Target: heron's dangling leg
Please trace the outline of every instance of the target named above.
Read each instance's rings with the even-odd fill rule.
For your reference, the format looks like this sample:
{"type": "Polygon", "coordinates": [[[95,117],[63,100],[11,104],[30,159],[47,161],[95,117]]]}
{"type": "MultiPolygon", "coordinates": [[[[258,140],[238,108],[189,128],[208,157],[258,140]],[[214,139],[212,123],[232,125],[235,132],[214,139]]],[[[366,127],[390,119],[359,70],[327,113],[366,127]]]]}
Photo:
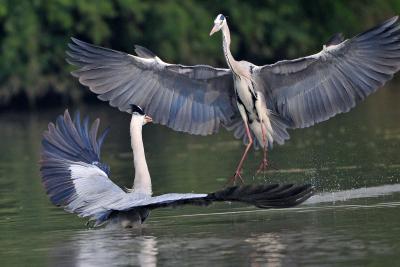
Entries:
{"type": "Polygon", "coordinates": [[[237,167],[236,171],[234,175],[228,179],[227,184],[227,185],[232,184],[236,184],[237,179],[239,179],[242,184],[244,184],[244,181],[241,175],[243,164],[251,147],[253,143],[253,141],[248,124],[249,123],[245,122],[245,127],[247,136],[249,140],[249,143],[248,143],[240,161],[237,167]]]}
{"type": "Polygon", "coordinates": [[[263,158],[259,166],[259,167],[256,172],[256,176],[262,171],[265,176],[265,172],[269,164],[267,154],[267,147],[266,132],[263,124],[261,124],[261,128],[263,141],[263,158]]]}

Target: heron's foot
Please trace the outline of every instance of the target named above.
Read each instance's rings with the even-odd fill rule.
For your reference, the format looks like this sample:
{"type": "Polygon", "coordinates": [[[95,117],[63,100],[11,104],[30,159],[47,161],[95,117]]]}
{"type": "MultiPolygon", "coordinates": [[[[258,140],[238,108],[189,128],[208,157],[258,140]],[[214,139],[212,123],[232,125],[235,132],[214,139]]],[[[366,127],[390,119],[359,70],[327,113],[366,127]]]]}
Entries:
{"type": "Polygon", "coordinates": [[[262,172],[265,177],[265,173],[268,167],[269,167],[269,163],[267,159],[265,157],[261,162],[258,169],[257,170],[255,176],[256,176],[260,173],[262,172]]]}
{"type": "Polygon", "coordinates": [[[244,184],[244,180],[242,176],[241,175],[241,170],[237,170],[233,176],[232,176],[228,179],[226,184],[225,185],[225,186],[236,185],[239,181],[242,184],[244,184]]]}

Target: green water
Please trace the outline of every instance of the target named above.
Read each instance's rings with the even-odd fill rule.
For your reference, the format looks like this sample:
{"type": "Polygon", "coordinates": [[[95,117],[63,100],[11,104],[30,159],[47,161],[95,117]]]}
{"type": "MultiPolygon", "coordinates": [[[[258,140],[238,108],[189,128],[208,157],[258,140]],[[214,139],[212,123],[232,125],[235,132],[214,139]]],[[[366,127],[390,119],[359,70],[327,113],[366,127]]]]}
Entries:
{"type": "MultiPolygon", "coordinates": [[[[154,211],[143,228],[131,230],[109,229],[87,229],[84,220],[51,205],[41,186],[38,169],[41,133],[64,108],[34,112],[0,112],[0,266],[128,266],[196,266],[200,265],[243,266],[358,266],[394,266],[400,254],[400,191],[400,124],[400,90],[394,84],[371,97],[349,113],[341,115],[311,128],[291,131],[291,140],[283,146],[276,146],[270,155],[273,168],[263,176],[253,177],[261,157],[260,152],[252,152],[245,166],[246,182],[279,182],[314,183],[323,201],[284,210],[261,210],[241,205],[220,204],[207,207],[188,207],[154,211]],[[378,186],[375,192],[379,195],[382,185],[390,185],[392,193],[375,196],[369,193],[352,200],[356,193],[355,188],[378,186]],[[348,190],[342,201],[329,201],[330,192],[348,190]]],[[[174,192],[209,192],[220,188],[233,171],[244,147],[224,130],[216,136],[200,137],[174,132],[162,126],[151,125],[144,128],[145,147],[155,194],[174,192]]],[[[133,172],[129,142],[129,116],[104,105],[80,107],[82,113],[101,118],[103,128],[109,124],[112,128],[103,148],[103,161],[110,163],[113,181],[122,186],[131,187],[133,172]]]]}

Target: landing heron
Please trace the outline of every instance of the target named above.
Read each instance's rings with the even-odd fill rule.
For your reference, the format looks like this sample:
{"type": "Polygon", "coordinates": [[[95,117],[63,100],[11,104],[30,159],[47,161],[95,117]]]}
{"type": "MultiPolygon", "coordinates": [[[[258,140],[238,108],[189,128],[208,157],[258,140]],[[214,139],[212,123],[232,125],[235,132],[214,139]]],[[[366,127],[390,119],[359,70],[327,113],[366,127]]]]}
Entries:
{"type": "Polygon", "coordinates": [[[133,106],[130,125],[131,145],[133,153],[135,173],[134,184],[131,190],[124,191],[109,179],[110,171],[109,166],[101,162],[100,157],[101,146],[108,131],[107,129],[97,138],[100,120],[96,119],[90,127],[88,116],[81,122],[78,112],[73,122],[68,111],[58,117],[56,124],[50,123],[47,130],[44,134],[42,142],[41,167],[42,183],[52,203],[58,206],[62,206],[68,212],[75,213],[81,217],[88,217],[95,227],[107,223],[119,224],[125,227],[131,227],[142,224],[148,216],[151,210],[156,208],[189,204],[196,205],[208,205],[215,201],[235,201],[247,203],[265,209],[290,207],[300,204],[313,194],[313,187],[309,185],[303,185],[283,184],[236,186],[226,188],[209,194],[173,193],[156,196],[152,196],[152,184],[145,157],[142,135],[142,126],[153,120],[137,106],[133,106]]]}
{"type": "Polygon", "coordinates": [[[175,130],[198,135],[208,135],[218,132],[221,125],[233,132],[236,138],[242,138],[247,146],[233,176],[233,181],[241,177],[242,166],[252,144],[261,146],[265,153],[258,171],[265,170],[267,163],[267,148],[272,148],[273,143],[283,144],[289,138],[288,129],[304,128],[326,120],[340,113],[347,112],[393,77],[400,67],[400,27],[396,16],[371,29],[352,38],[344,40],[341,35],[337,35],[324,45],[322,51],[313,55],[292,60],[283,60],[270,65],[258,66],[249,62],[235,60],[230,50],[231,37],[226,17],[220,13],[215,19],[210,35],[218,31],[222,32],[222,45],[228,68],[216,68],[206,65],[187,66],[167,63],[144,47],[136,46],[135,51],[137,56],[97,46],[72,38],[67,55],[67,61],[80,69],[71,73],[76,77],[103,101],[109,101],[110,105],[126,112],[130,112],[130,105],[135,103],[143,107],[156,123],[165,125],[175,130]]]}

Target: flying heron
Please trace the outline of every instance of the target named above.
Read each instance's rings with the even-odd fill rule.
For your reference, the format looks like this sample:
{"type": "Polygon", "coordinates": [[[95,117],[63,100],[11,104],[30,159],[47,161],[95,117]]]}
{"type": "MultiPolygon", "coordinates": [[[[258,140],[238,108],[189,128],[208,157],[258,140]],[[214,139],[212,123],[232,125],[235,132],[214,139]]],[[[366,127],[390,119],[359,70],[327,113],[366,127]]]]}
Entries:
{"type": "Polygon", "coordinates": [[[134,105],[132,109],[132,116],[130,124],[131,145],[133,153],[135,173],[134,184],[131,190],[124,191],[109,179],[110,169],[108,165],[101,163],[100,156],[101,146],[108,131],[107,129],[97,139],[97,134],[100,122],[97,118],[90,127],[88,117],[81,123],[79,112],[72,121],[68,111],[58,117],[55,124],[50,123],[42,141],[41,168],[42,182],[51,201],[55,205],[64,207],[66,211],[77,214],[81,217],[87,217],[93,222],[93,226],[99,226],[109,222],[120,224],[124,227],[132,227],[144,222],[152,209],[169,206],[175,206],[187,204],[200,205],[208,205],[215,201],[236,201],[254,205],[260,208],[282,208],[298,205],[310,197],[313,193],[313,187],[309,185],[302,185],[284,184],[233,186],[210,194],[176,193],[152,196],[152,186],[151,179],[146,162],[142,137],[142,126],[153,120],[145,114],[142,109],[134,105]]]}
{"type": "Polygon", "coordinates": [[[319,53],[298,59],[280,61],[270,65],[258,66],[246,61],[236,61],[230,50],[231,37],[226,17],[220,13],[215,19],[210,35],[222,30],[222,45],[228,68],[216,68],[206,65],[187,66],[167,63],[146,48],[139,46],[134,47],[137,56],[97,46],[72,38],[67,55],[67,61],[80,69],[71,73],[76,77],[103,101],[109,101],[110,105],[126,112],[130,112],[130,105],[135,103],[143,107],[156,123],[165,125],[175,130],[198,135],[206,135],[218,132],[221,125],[233,132],[236,138],[242,138],[247,146],[233,176],[233,181],[241,177],[242,166],[252,144],[261,146],[265,152],[259,170],[265,170],[267,163],[267,148],[272,148],[273,143],[283,144],[289,137],[288,129],[308,127],[328,119],[340,113],[347,112],[393,77],[400,67],[400,25],[396,16],[365,32],[346,40],[340,35],[336,35],[327,43],[319,53]]]}

